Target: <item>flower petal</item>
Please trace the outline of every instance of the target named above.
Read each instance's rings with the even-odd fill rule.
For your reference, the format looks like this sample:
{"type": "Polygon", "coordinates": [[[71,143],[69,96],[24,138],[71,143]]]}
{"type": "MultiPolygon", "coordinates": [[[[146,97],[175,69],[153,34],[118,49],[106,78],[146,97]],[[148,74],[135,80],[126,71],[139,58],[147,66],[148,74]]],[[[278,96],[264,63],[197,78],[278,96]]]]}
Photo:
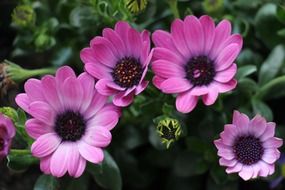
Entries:
{"type": "Polygon", "coordinates": [[[86,133],[83,138],[84,141],[90,145],[97,147],[105,147],[109,145],[111,141],[112,137],[111,133],[110,132],[107,128],[99,126],[94,126],[96,127],[89,127],[86,132],[86,133]]]}
{"type": "Polygon", "coordinates": [[[227,68],[233,63],[240,51],[239,46],[238,44],[232,44],[228,46],[227,46],[218,56],[215,62],[216,63],[215,68],[216,66],[216,71],[221,71],[227,68]]]}
{"type": "Polygon", "coordinates": [[[83,158],[93,163],[97,164],[102,162],[104,158],[104,155],[102,149],[100,148],[95,147],[88,144],[83,141],[80,141],[78,144],[78,148],[80,153],[83,158]]]}
{"type": "Polygon", "coordinates": [[[271,164],[272,164],[277,161],[280,157],[280,152],[276,149],[266,149],[265,148],[264,153],[262,157],[262,161],[263,159],[266,163],[271,164]]]}
{"type": "Polygon", "coordinates": [[[84,72],[80,75],[79,75],[78,79],[81,84],[83,92],[82,103],[80,108],[81,112],[85,112],[88,107],[89,107],[94,95],[95,83],[94,79],[88,74],[84,72]]]}
{"type": "Polygon", "coordinates": [[[252,166],[249,166],[243,165],[242,169],[239,173],[239,175],[242,179],[246,181],[252,178],[253,174],[253,170],[252,166]]]}
{"type": "Polygon", "coordinates": [[[126,53],[126,48],[120,36],[113,30],[109,28],[105,28],[103,31],[103,37],[107,38],[113,45],[118,51],[117,50],[119,58],[122,58],[126,53]]]}
{"type": "Polygon", "coordinates": [[[39,101],[35,101],[29,105],[29,108],[28,113],[34,117],[35,118],[51,126],[53,125],[55,117],[55,114],[51,107],[47,103],[39,101]]]}
{"type": "Polygon", "coordinates": [[[188,113],[192,111],[196,106],[198,101],[198,97],[196,96],[192,96],[188,90],[187,92],[186,92],[179,94],[178,95],[176,99],[176,109],[180,112],[184,113],[188,113]]]}
{"type": "MultiPolygon", "coordinates": [[[[189,58],[191,54],[191,53],[188,48],[187,43],[187,41],[184,35],[184,30],[183,32],[184,25],[183,21],[179,19],[177,19],[173,21],[171,25],[171,35],[173,39],[173,42],[176,48],[184,57],[185,58],[189,58]]],[[[177,52],[176,50],[174,53],[177,52]]],[[[166,48],[168,47],[163,47],[166,48]]],[[[171,48],[170,50],[172,50],[171,48]]]]}
{"type": "Polygon", "coordinates": [[[85,66],[85,70],[91,75],[97,79],[101,79],[105,78],[111,80],[112,80],[112,77],[110,73],[112,72],[111,68],[108,68],[108,67],[97,62],[97,63],[93,64],[95,63],[86,63],[85,66]]]}
{"type": "Polygon", "coordinates": [[[139,31],[138,33],[135,29],[131,28],[128,31],[128,39],[127,37],[129,52],[131,52],[131,55],[135,57],[135,58],[139,58],[141,55],[142,44],[142,40],[139,31]]]}
{"type": "Polygon", "coordinates": [[[58,136],[57,134],[53,133],[49,133],[41,136],[32,144],[31,149],[33,156],[41,158],[49,155],[55,151],[57,149],[61,142],[61,140],[58,136]]]}
{"type": "Polygon", "coordinates": [[[40,168],[43,173],[47,175],[49,175],[51,173],[50,170],[50,164],[51,156],[49,156],[42,158],[40,161],[40,168]]]}
{"type": "Polygon", "coordinates": [[[236,64],[232,64],[230,67],[225,70],[218,72],[217,71],[215,78],[214,76],[214,80],[218,81],[219,82],[224,83],[228,82],[233,79],[233,78],[235,75],[237,71],[237,66],[236,64]]]}
{"type": "Polygon", "coordinates": [[[45,92],[43,93],[46,100],[51,106],[54,110],[59,111],[61,111],[62,105],[59,98],[56,83],[56,81],[54,77],[50,75],[49,75],[42,77],[42,85],[43,89],[47,89],[43,91],[45,92]]]}
{"type": "Polygon", "coordinates": [[[204,39],[204,48],[205,55],[208,55],[209,51],[210,51],[215,38],[215,24],[211,17],[206,15],[204,15],[199,18],[201,25],[203,29],[204,39]]]}
{"type": "Polygon", "coordinates": [[[84,114],[85,118],[89,119],[90,118],[94,116],[107,102],[108,98],[107,96],[104,96],[97,92],[95,92],[94,95],[93,99],[88,108],[85,112],[84,114]]]}
{"type": "Polygon", "coordinates": [[[233,123],[241,133],[247,133],[248,131],[249,125],[249,121],[250,123],[248,116],[235,110],[233,116],[233,121],[232,121],[233,123]]]}
{"type": "Polygon", "coordinates": [[[272,137],[268,139],[264,142],[263,143],[263,147],[266,148],[278,148],[282,146],[283,144],[283,140],[279,138],[273,137],[272,137]]]}
{"type": "Polygon", "coordinates": [[[204,95],[203,95],[202,99],[205,105],[209,105],[207,106],[214,104],[217,99],[219,94],[217,90],[218,89],[213,88],[208,90],[210,91],[206,94],[204,95]]]}
{"type": "Polygon", "coordinates": [[[229,167],[226,169],[226,173],[231,174],[229,173],[233,173],[240,172],[242,169],[243,165],[242,164],[238,162],[235,166],[231,167],[229,167]]]}
{"type": "Polygon", "coordinates": [[[261,117],[260,115],[256,115],[250,122],[250,126],[249,130],[253,132],[255,136],[256,137],[260,137],[264,132],[266,128],[266,122],[265,118],[261,117]]]}
{"type": "Polygon", "coordinates": [[[53,132],[53,129],[48,125],[36,119],[30,119],[26,121],[25,126],[26,126],[25,129],[28,134],[33,138],[36,139],[43,135],[47,133],[49,133],[53,132]]]}
{"type": "Polygon", "coordinates": [[[165,93],[177,93],[184,92],[190,89],[192,86],[188,80],[183,78],[174,77],[172,78],[166,79],[166,80],[162,82],[160,86],[161,90],[165,93]]]}
{"type": "Polygon", "coordinates": [[[275,132],[275,128],[276,124],[273,122],[269,122],[265,125],[267,126],[264,132],[260,137],[261,141],[263,141],[263,142],[270,138],[274,136],[275,132]]]}
{"type": "Polygon", "coordinates": [[[80,107],[83,101],[83,89],[79,80],[75,78],[69,78],[64,81],[61,91],[62,99],[64,103],[64,106],[66,109],[79,110],[80,107]]]}
{"type": "Polygon", "coordinates": [[[67,142],[63,142],[57,149],[53,154],[51,158],[51,164],[50,166],[52,176],[61,177],[68,171],[68,165],[70,160],[73,159],[70,155],[72,148],[71,143],[67,142]]]}
{"type": "Polygon", "coordinates": [[[165,60],[159,59],[161,60],[154,61],[152,64],[152,69],[155,74],[156,75],[157,75],[164,78],[179,77],[183,78],[184,76],[185,78],[186,74],[185,69],[181,66],[183,65],[173,64],[173,63],[166,60],[165,60]]]}
{"type": "MultiPolygon", "coordinates": [[[[108,79],[101,79],[96,83],[95,87],[100,94],[107,96],[113,95],[117,93],[119,92],[117,91],[122,91],[114,88],[110,88],[114,82],[108,79]]],[[[114,85],[116,85],[115,83],[114,85]]]]}

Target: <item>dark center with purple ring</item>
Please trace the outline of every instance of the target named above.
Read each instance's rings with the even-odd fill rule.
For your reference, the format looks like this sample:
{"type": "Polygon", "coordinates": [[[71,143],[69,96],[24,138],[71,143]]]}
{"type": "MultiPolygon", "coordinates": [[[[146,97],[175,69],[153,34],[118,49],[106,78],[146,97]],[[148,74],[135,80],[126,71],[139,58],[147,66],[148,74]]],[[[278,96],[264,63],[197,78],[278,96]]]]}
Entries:
{"type": "Polygon", "coordinates": [[[194,86],[198,86],[209,85],[213,80],[216,74],[215,68],[214,66],[214,62],[211,60],[206,56],[194,56],[196,57],[192,57],[186,65],[185,64],[186,77],[194,86]]]}
{"type": "Polygon", "coordinates": [[[0,138],[0,150],[1,152],[4,148],[5,142],[3,138],[0,138]]]}
{"type": "Polygon", "coordinates": [[[113,70],[112,75],[114,82],[120,86],[120,87],[127,88],[133,87],[135,85],[139,84],[140,81],[143,73],[143,69],[141,64],[140,64],[139,60],[132,57],[125,57],[118,61],[113,70]]]}
{"type": "Polygon", "coordinates": [[[235,155],[235,158],[241,163],[245,165],[251,165],[256,163],[261,160],[262,157],[264,153],[264,149],[262,145],[262,143],[259,138],[257,138],[252,135],[247,135],[245,136],[241,136],[237,138],[236,139],[233,146],[233,150],[235,155]]]}
{"type": "Polygon", "coordinates": [[[84,135],[86,127],[86,122],[83,116],[78,112],[71,111],[67,111],[58,115],[57,115],[55,123],[55,130],[57,134],[61,137],[63,141],[70,141],[74,142],[81,139],[82,136],[84,135]]]}

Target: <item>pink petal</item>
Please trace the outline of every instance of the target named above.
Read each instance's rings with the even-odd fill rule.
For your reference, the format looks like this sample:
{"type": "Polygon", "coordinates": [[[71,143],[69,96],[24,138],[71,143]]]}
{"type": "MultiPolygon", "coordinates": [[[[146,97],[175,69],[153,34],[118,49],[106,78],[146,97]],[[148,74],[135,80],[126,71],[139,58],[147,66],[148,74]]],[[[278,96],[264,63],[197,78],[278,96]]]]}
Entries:
{"type": "Polygon", "coordinates": [[[268,176],[270,171],[269,170],[269,164],[268,164],[263,161],[259,161],[258,163],[260,170],[258,174],[259,176],[263,177],[267,177],[268,176]]]}
{"type": "Polygon", "coordinates": [[[141,93],[141,92],[145,90],[149,83],[149,81],[144,81],[138,85],[135,90],[135,95],[137,95],[141,93]]]}
{"type": "Polygon", "coordinates": [[[268,122],[266,125],[267,127],[264,132],[260,137],[261,141],[263,141],[263,142],[270,138],[274,136],[275,132],[275,128],[276,124],[273,122],[268,122]]]}
{"type": "Polygon", "coordinates": [[[263,147],[266,148],[278,148],[282,146],[283,144],[283,140],[279,138],[273,137],[272,137],[268,139],[264,142],[263,143],[263,147]]]}
{"type": "Polygon", "coordinates": [[[265,149],[264,152],[262,159],[263,160],[267,163],[269,164],[273,164],[273,163],[280,158],[280,152],[276,149],[265,149]]]}
{"type": "Polygon", "coordinates": [[[201,25],[203,29],[204,37],[204,48],[203,48],[206,55],[208,55],[208,54],[211,49],[212,45],[214,41],[215,35],[215,24],[211,17],[205,15],[199,18],[201,25]]]}
{"type": "Polygon", "coordinates": [[[156,75],[157,75],[164,78],[179,77],[183,78],[184,76],[185,78],[186,74],[185,70],[182,66],[182,65],[173,64],[173,63],[166,60],[165,60],[159,59],[161,60],[154,61],[152,64],[152,69],[155,74],[156,75]]]}
{"type": "Polygon", "coordinates": [[[77,178],[81,176],[83,173],[86,167],[86,161],[81,155],[79,158],[77,171],[75,175],[73,176],[77,178]]]}
{"type": "Polygon", "coordinates": [[[94,95],[95,83],[94,79],[88,74],[84,72],[78,78],[78,79],[81,84],[83,92],[83,96],[82,101],[83,99],[80,109],[83,112],[85,112],[88,107],[89,107],[94,95]]]}
{"type": "Polygon", "coordinates": [[[187,62],[183,57],[178,54],[173,53],[172,51],[165,48],[160,47],[156,47],[154,50],[153,60],[155,61],[156,60],[161,59],[174,63],[172,64],[176,64],[183,65],[187,63],[187,62]]]}
{"type": "Polygon", "coordinates": [[[190,92],[191,95],[195,96],[199,96],[207,94],[209,91],[208,87],[206,86],[196,86],[192,88],[190,92]]]}
{"type": "Polygon", "coordinates": [[[116,64],[118,60],[112,51],[107,45],[100,42],[97,43],[93,42],[94,55],[98,61],[108,67],[113,68],[115,64],[116,64]]]}
{"type": "Polygon", "coordinates": [[[184,36],[184,30],[183,32],[184,25],[183,21],[179,19],[177,19],[173,21],[171,25],[171,35],[173,39],[173,42],[176,48],[185,58],[189,58],[190,56],[191,55],[189,50],[187,44],[186,36],[184,36]]]}
{"type": "Polygon", "coordinates": [[[192,16],[187,16],[184,21],[184,32],[186,37],[187,35],[188,48],[194,57],[195,56],[199,56],[202,52],[203,54],[204,46],[204,34],[202,26],[200,22],[196,17],[191,15],[192,16]]]}
{"type": "Polygon", "coordinates": [[[252,131],[255,136],[256,137],[260,137],[264,132],[266,128],[266,122],[265,118],[261,117],[260,115],[256,115],[250,122],[250,126],[249,130],[252,131]]]}
{"type": "Polygon", "coordinates": [[[242,179],[246,181],[252,178],[253,174],[253,170],[252,166],[248,166],[244,165],[242,168],[242,169],[239,173],[239,175],[242,179]]]}
{"type": "Polygon", "coordinates": [[[35,101],[29,105],[29,108],[28,113],[37,119],[51,126],[54,123],[55,115],[54,111],[52,109],[47,103],[39,101],[35,101]]]}
{"type": "Polygon", "coordinates": [[[53,129],[51,127],[44,123],[36,119],[30,119],[26,121],[25,126],[26,126],[25,128],[26,132],[33,138],[36,139],[43,135],[47,133],[49,133],[53,132],[53,129]]]}
{"type": "MultiPolygon", "coordinates": [[[[171,34],[168,33],[168,32],[161,30],[156,30],[152,35],[152,40],[156,47],[162,47],[170,50],[174,52],[178,53],[176,48],[172,40],[171,34]]],[[[187,48],[186,50],[188,50],[187,48]]]]}
{"type": "Polygon", "coordinates": [[[176,107],[178,111],[184,113],[188,113],[192,111],[196,106],[198,101],[198,97],[196,96],[192,96],[189,92],[188,90],[187,92],[186,92],[179,94],[178,95],[176,99],[176,107]]]}
{"type": "Polygon", "coordinates": [[[83,141],[80,141],[78,144],[78,148],[80,153],[83,158],[93,163],[97,164],[103,161],[104,157],[104,155],[102,149],[100,148],[95,147],[88,144],[83,141]]]}
{"type": "Polygon", "coordinates": [[[66,79],[70,77],[75,78],[76,78],[76,76],[73,70],[68,66],[64,66],[62,67],[61,67],[57,70],[56,75],[56,81],[57,85],[63,84],[65,80],[66,79]]]}
{"type": "Polygon", "coordinates": [[[253,174],[252,178],[257,178],[260,171],[261,170],[260,165],[261,164],[257,163],[253,165],[250,166],[252,166],[253,174]]]}
{"type": "Polygon", "coordinates": [[[61,91],[62,99],[62,100],[64,103],[65,108],[75,110],[79,110],[80,107],[83,101],[83,89],[81,84],[79,80],[75,78],[69,78],[64,81],[61,91]]]}
{"type": "Polygon", "coordinates": [[[166,80],[162,82],[160,86],[161,90],[165,93],[177,93],[184,92],[190,89],[192,86],[188,80],[184,78],[173,77],[173,78],[166,79],[166,80]]]}
{"type": "Polygon", "coordinates": [[[28,94],[22,93],[20,94],[18,94],[15,99],[16,102],[18,106],[22,108],[24,111],[28,112],[29,108],[29,105],[31,101],[30,100],[28,96],[26,95],[28,94]]]}
{"type": "Polygon", "coordinates": [[[228,82],[233,79],[233,78],[235,75],[237,71],[237,66],[236,64],[232,64],[230,67],[225,70],[218,72],[217,71],[215,78],[214,76],[214,80],[218,81],[219,82],[224,83],[228,82]]]}
{"type": "Polygon", "coordinates": [[[40,161],[40,168],[43,173],[47,175],[49,175],[51,173],[50,170],[50,164],[51,156],[49,156],[42,158],[40,161]]]}
{"type": "Polygon", "coordinates": [[[115,26],[115,30],[122,40],[124,43],[127,39],[128,33],[128,31],[131,27],[130,26],[127,22],[123,21],[118,21],[120,22],[117,22],[115,26]]]}
{"type": "Polygon", "coordinates": [[[51,158],[51,163],[50,167],[52,176],[61,177],[68,171],[68,165],[70,160],[74,158],[70,156],[71,151],[73,147],[73,146],[70,145],[73,143],[67,142],[63,142],[57,149],[53,154],[51,158]]]}
{"type": "Polygon", "coordinates": [[[128,31],[128,36],[127,41],[128,39],[128,44],[129,52],[131,52],[131,55],[135,57],[135,58],[139,58],[141,54],[142,45],[142,41],[139,31],[138,33],[135,29],[131,28],[128,31]]]}
{"type": "Polygon", "coordinates": [[[117,48],[119,57],[120,58],[124,57],[126,50],[126,48],[121,38],[116,32],[109,28],[105,28],[103,31],[103,37],[107,38],[113,45],[113,46],[117,48]]]}
{"type": "Polygon", "coordinates": [[[106,96],[104,96],[97,92],[95,92],[94,96],[91,103],[90,104],[87,110],[85,111],[84,116],[88,119],[92,117],[106,104],[108,97],[106,96]]]}
{"type": "Polygon", "coordinates": [[[234,79],[232,79],[232,80],[226,83],[221,83],[213,81],[212,84],[214,87],[218,89],[220,93],[222,93],[227,92],[232,90],[236,87],[237,83],[238,82],[234,79]]]}
{"type": "Polygon", "coordinates": [[[238,130],[236,126],[232,124],[227,124],[224,126],[224,130],[221,134],[221,136],[223,143],[225,143],[227,145],[232,146],[233,143],[236,137],[237,135],[238,137],[238,130]]]}
{"type": "Polygon", "coordinates": [[[115,105],[121,107],[125,107],[129,105],[133,102],[134,96],[134,92],[132,93],[127,94],[126,92],[121,92],[117,94],[116,94],[113,99],[114,106],[115,105]]]}
{"type": "Polygon", "coordinates": [[[80,160],[81,155],[80,154],[76,143],[69,143],[68,146],[69,151],[68,156],[67,168],[69,175],[75,177],[77,173],[78,169],[78,164],[80,160]]]}
{"type": "Polygon", "coordinates": [[[115,127],[119,120],[119,116],[120,116],[118,112],[117,113],[117,108],[113,105],[109,105],[111,106],[106,106],[101,109],[95,116],[88,121],[88,126],[91,127],[95,127],[100,126],[105,127],[110,130],[115,127]]]}
{"type": "Polygon", "coordinates": [[[91,75],[97,79],[101,79],[105,78],[111,80],[112,80],[112,78],[111,74],[112,70],[106,66],[97,62],[95,63],[87,63],[85,64],[85,68],[86,72],[87,72],[91,75]]]}
{"type": "Polygon", "coordinates": [[[50,75],[49,75],[42,77],[42,83],[43,89],[45,89],[43,94],[46,100],[51,106],[54,110],[59,111],[62,107],[58,94],[56,83],[56,81],[54,77],[50,75]]]}
{"type": "Polygon", "coordinates": [[[99,126],[95,126],[93,127],[89,127],[86,132],[86,133],[83,138],[84,141],[90,145],[97,147],[105,147],[109,145],[111,141],[112,137],[111,133],[110,132],[107,128],[99,126]]]}
{"type": "Polygon", "coordinates": [[[233,167],[237,164],[237,160],[233,159],[234,160],[229,160],[222,158],[219,159],[219,164],[222,166],[233,167]]]}
{"type": "Polygon", "coordinates": [[[248,116],[235,110],[233,116],[233,123],[241,133],[247,133],[248,131],[249,125],[249,121],[250,123],[248,116]]]}
{"type": "Polygon", "coordinates": [[[217,139],[219,140],[215,140],[214,143],[218,150],[218,153],[221,157],[224,152],[228,152],[232,153],[231,146],[229,146],[225,144],[224,143],[222,139],[217,139]]]}
{"type": "Polygon", "coordinates": [[[227,20],[222,20],[215,29],[215,37],[210,53],[210,57],[212,58],[216,57],[214,56],[219,54],[219,52],[217,50],[222,43],[230,36],[231,32],[231,23],[227,20]]]}
{"type": "Polygon", "coordinates": [[[98,92],[103,95],[108,96],[113,95],[117,93],[118,93],[119,90],[118,90],[114,88],[111,88],[109,87],[113,85],[110,83],[114,83],[114,82],[108,79],[101,79],[96,83],[95,87],[98,92]]]}
{"type": "Polygon", "coordinates": [[[218,97],[218,93],[219,94],[217,90],[217,89],[212,88],[211,90],[210,88],[208,94],[203,95],[202,99],[205,105],[209,105],[207,106],[214,104],[218,97]]]}
{"type": "Polygon", "coordinates": [[[89,63],[94,63],[98,62],[95,57],[95,54],[93,49],[91,48],[85,48],[81,50],[80,53],[80,57],[82,61],[84,64],[89,63]]]}
{"type": "Polygon", "coordinates": [[[242,169],[243,165],[242,164],[238,162],[235,166],[231,167],[229,167],[226,169],[226,173],[231,174],[229,173],[233,173],[240,172],[242,169]]]}
{"type": "Polygon", "coordinates": [[[166,81],[166,79],[156,76],[154,76],[152,81],[155,87],[159,88],[160,89],[162,88],[160,87],[162,83],[162,81],[163,83],[165,79],[166,81]]]}
{"type": "Polygon", "coordinates": [[[57,134],[53,133],[49,133],[41,136],[32,144],[31,149],[33,156],[41,158],[47,156],[51,154],[57,149],[61,142],[61,140],[58,136],[57,134]]]}
{"type": "MultiPolygon", "coordinates": [[[[120,54],[118,53],[118,49],[114,46],[113,45],[108,39],[100,36],[97,36],[90,41],[90,45],[93,49],[94,51],[95,59],[104,64],[106,63],[101,61],[106,60],[104,57],[103,60],[101,56],[99,59],[97,52],[96,53],[97,46],[104,46],[109,53],[110,50],[111,55],[113,55],[116,59],[120,58],[120,54]]],[[[111,68],[115,65],[114,64],[110,64],[109,60],[107,63],[106,61],[107,66],[110,66],[111,68]]],[[[106,51],[105,53],[107,53],[106,51]]]]}
{"type": "Polygon", "coordinates": [[[216,71],[221,71],[229,67],[234,61],[239,53],[240,49],[238,44],[232,44],[228,46],[227,46],[219,55],[216,60],[216,71]]]}
{"type": "Polygon", "coordinates": [[[26,93],[31,101],[45,101],[45,99],[42,92],[43,92],[42,83],[40,80],[36,79],[29,79],[25,84],[24,86],[26,93]]]}

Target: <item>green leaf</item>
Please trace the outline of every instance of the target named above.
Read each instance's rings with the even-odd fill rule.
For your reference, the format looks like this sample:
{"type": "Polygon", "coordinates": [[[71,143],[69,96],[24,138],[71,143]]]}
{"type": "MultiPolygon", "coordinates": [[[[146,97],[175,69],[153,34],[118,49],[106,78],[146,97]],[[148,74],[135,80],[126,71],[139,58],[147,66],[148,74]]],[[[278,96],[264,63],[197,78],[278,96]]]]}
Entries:
{"type": "Polygon", "coordinates": [[[268,57],[262,65],[259,72],[259,84],[262,86],[275,77],[278,73],[283,65],[285,58],[285,49],[283,45],[277,45],[272,51],[268,57]]]}
{"type": "Polygon", "coordinates": [[[11,169],[17,171],[23,171],[27,169],[30,165],[38,163],[38,159],[37,159],[31,155],[30,151],[26,150],[11,150],[8,156],[7,157],[8,161],[7,166],[11,169]]]}
{"type": "Polygon", "coordinates": [[[238,89],[243,93],[249,96],[250,97],[257,92],[259,88],[256,82],[253,80],[249,78],[242,78],[241,80],[240,78],[238,85],[238,89]]]}
{"type": "Polygon", "coordinates": [[[277,32],[277,34],[280,36],[285,37],[285,28],[282,29],[277,32]]]}
{"type": "Polygon", "coordinates": [[[252,99],[251,104],[252,102],[253,109],[255,114],[259,114],[267,119],[267,121],[272,121],[273,119],[273,114],[271,109],[270,108],[270,107],[260,100],[256,99],[252,99]]]}
{"type": "Polygon", "coordinates": [[[254,18],[255,28],[256,34],[259,38],[261,40],[266,44],[268,48],[272,48],[276,45],[282,43],[284,43],[285,40],[281,37],[277,35],[276,36],[277,31],[284,27],[283,26],[282,23],[280,23],[276,16],[277,12],[277,7],[275,4],[269,3],[262,6],[257,13],[255,19],[254,18]]]}
{"type": "Polygon", "coordinates": [[[63,65],[67,63],[70,59],[72,55],[72,48],[70,47],[64,47],[66,48],[62,48],[58,51],[56,53],[51,62],[52,64],[53,65],[58,67],[63,65]]]}
{"type": "Polygon", "coordinates": [[[104,161],[100,164],[98,165],[90,164],[87,169],[93,177],[98,184],[102,187],[111,190],[121,190],[122,188],[122,181],[120,171],[116,163],[110,154],[106,151],[104,151],[104,161]]]}
{"type": "Polygon", "coordinates": [[[277,7],[277,14],[276,15],[279,20],[279,21],[284,23],[285,21],[285,7],[280,5],[277,7]]]}
{"type": "Polygon", "coordinates": [[[245,65],[247,66],[243,66],[239,68],[236,76],[237,80],[239,80],[247,76],[252,74],[253,73],[257,71],[257,69],[255,65],[245,65]]]}
{"type": "Polygon", "coordinates": [[[268,100],[276,98],[284,97],[285,95],[285,76],[281,76],[281,77],[276,78],[267,83],[257,92],[256,97],[259,99],[264,100],[268,100]]]}
{"type": "Polygon", "coordinates": [[[48,175],[41,175],[37,180],[34,187],[34,190],[58,190],[59,188],[59,182],[55,177],[48,175]]]}

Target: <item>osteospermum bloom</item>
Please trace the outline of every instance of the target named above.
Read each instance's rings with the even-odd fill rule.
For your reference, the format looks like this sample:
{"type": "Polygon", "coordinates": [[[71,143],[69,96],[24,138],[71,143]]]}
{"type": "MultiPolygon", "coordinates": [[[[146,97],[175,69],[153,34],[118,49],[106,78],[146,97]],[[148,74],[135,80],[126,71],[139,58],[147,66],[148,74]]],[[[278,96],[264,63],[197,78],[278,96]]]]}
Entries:
{"type": "Polygon", "coordinates": [[[12,140],[12,139],[15,135],[16,134],[16,130],[11,119],[7,117],[0,113],[0,160],[4,158],[9,152],[12,140]]]}
{"type": "Polygon", "coordinates": [[[55,77],[48,75],[44,76],[41,80],[34,79],[30,79],[26,82],[24,87],[26,93],[19,94],[16,98],[17,104],[33,117],[26,122],[26,131],[35,141],[32,145],[31,149],[33,156],[40,158],[40,168],[46,174],[51,174],[59,178],[68,172],[70,176],[77,177],[81,176],[86,166],[86,160],[96,164],[101,162],[104,157],[102,148],[107,146],[111,140],[111,135],[110,131],[118,122],[120,111],[112,104],[107,103],[107,97],[100,94],[95,90],[94,79],[86,73],[82,73],[78,78],[70,67],[64,66],[57,70],[55,77]]]}
{"type": "Polygon", "coordinates": [[[257,115],[251,120],[244,114],[235,111],[233,116],[233,120],[232,124],[225,125],[224,131],[220,135],[220,139],[213,141],[218,150],[218,155],[221,157],[219,161],[220,165],[227,167],[226,172],[229,173],[234,173],[238,172],[240,177],[246,180],[260,176],[265,177],[274,173],[275,167],[274,163],[279,159],[280,153],[277,148],[279,148],[283,143],[282,139],[274,137],[275,129],[275,123],[271,122],[267,122],[264,118],[259,115],[257,115]]]}
{"type": "Polygon", "coordinates": [[[221,21],[216,28],[212,19],[208,16],[203,16],[198,19],[194,16],[187,16],[184,21],[177,19],[172,23],[170,33],[158,29],[153,35],[153,40],[155,47],[153,58],[152,69],[155,74],[153,81],[155,86],[165,93],[174,94],[178,94],[176,101],[176,107],[178,111],[185,113],[191,112],[195,108],[200,95],[205,105],[212,105],[216,100],[219,93],[223,93],[236,88],[237,81],[233,78],[237,71],[237,66],[233,62],[239,53],[242,47],[242,37],[238,34],[231,35],[231,25],[229,21],[225,20],[221,21]]]}
{"type": "Polygon", "coordinates": [[[149,33],[145,30],[140,33],[131,27],[128,23],[120,21],[115,25],[115,29],[105,28],[103,31],[103,37],[98,36],[91,40],[90,47],[83,49],[80,54],[81,59],[84,63],[85,70],[91,75],[97,79],[98,81],[95,86],[99,93],[109,96],[113,95],[113,103],[118,106],[124,107],[129,105],[133,101],[134,95],[137,95],[143,91],[148,85],[148,81],[143,80],[148,69],[148,66],[152,57],[152,53],[150,53],[150,40],[149,33]]]}

